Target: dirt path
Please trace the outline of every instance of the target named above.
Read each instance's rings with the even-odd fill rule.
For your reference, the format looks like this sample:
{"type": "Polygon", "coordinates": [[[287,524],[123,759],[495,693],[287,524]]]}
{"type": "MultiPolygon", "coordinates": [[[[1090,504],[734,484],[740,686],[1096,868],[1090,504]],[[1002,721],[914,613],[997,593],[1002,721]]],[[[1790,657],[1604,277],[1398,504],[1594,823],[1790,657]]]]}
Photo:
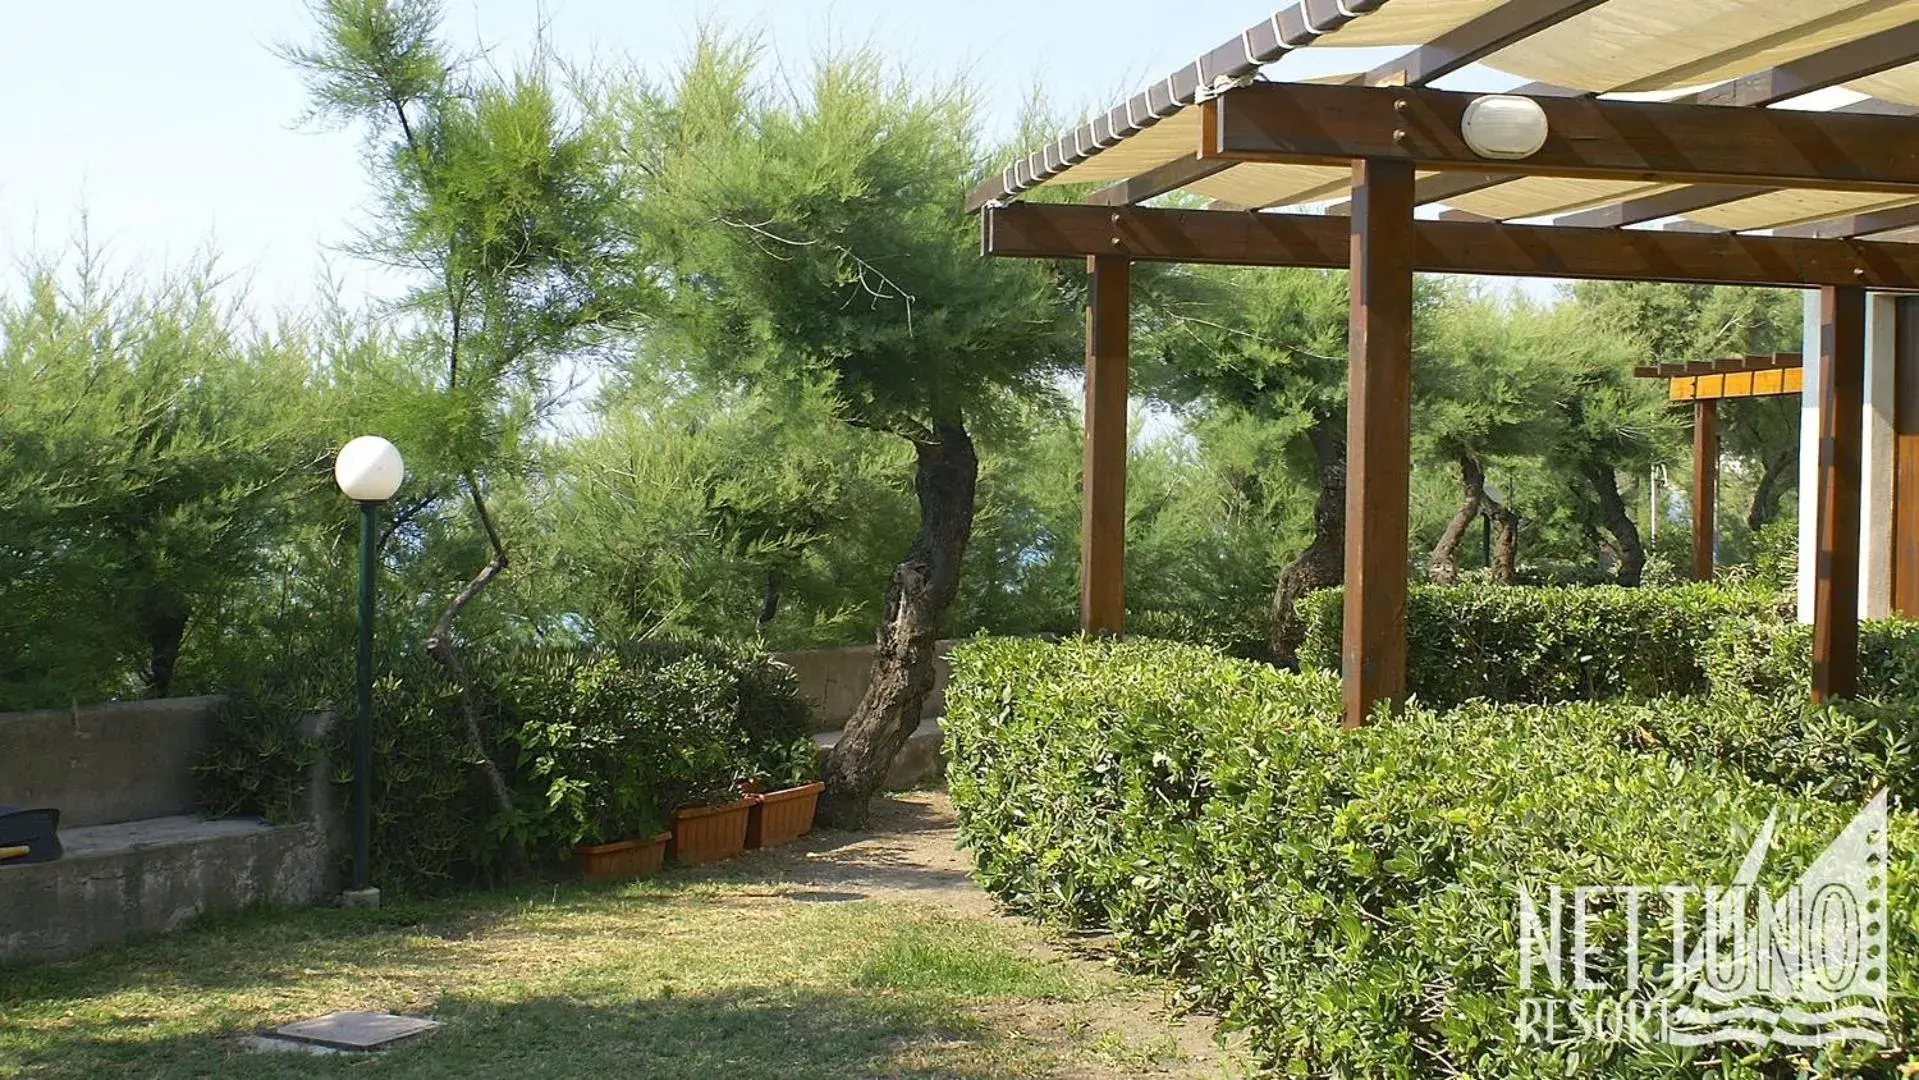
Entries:
{"type": "MultiPolygon", "coordinates": [[[[946,793],[930,792],[893,793],[876,804],[871,829],[857,833],[823,829],[785,847],[752,853],[695,873],[726,884],[742,896],[777,902],[854,903],[870,898],[904,903],[979,922],[983,934],[1018,921],[997,912],[993,900],[972,881],[970,855],[958,847],[955,815],[946,793]]],[[[1220,1047],[1211,1017],[1181,1013],[1170,1005],[1164,987],[1119,975],[1093,950],[1055,942],[1044,947],[1044,957],[1098,990],[1082,1002],[1025,1002],[978,1017],[996,1027],[1053,1048],[1084,1050],[1089,1041],[1101,1050],[1094,1065],[1084,1063],[1085,1053],[1061,1055],[1081,1060],[1061,1076],[1090,1080],[1142,1076],[1191,1078],[1245,1075],[1246,1069],[1231,1043],[1220,1047]]]]}

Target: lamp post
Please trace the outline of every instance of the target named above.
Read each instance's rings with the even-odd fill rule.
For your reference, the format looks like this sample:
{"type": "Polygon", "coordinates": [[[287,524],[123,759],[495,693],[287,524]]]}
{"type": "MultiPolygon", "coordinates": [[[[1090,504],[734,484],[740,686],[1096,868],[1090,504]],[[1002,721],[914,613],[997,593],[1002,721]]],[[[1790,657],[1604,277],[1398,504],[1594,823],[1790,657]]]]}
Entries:
{"type": "Polygon", "coordinates": [[[358,503],[361,510],[361,538],[358,622],[357,709],[354,737],[353,877],[347,900],[350,906],[378,906],[379,892],[370,887],[370,799],[373,633],[378,507],[393,495],[404,477],[403,458],[390,441],[377,436],[360,436],[345,444],[335,460],[335,479],[344,494],[358,503]]]}

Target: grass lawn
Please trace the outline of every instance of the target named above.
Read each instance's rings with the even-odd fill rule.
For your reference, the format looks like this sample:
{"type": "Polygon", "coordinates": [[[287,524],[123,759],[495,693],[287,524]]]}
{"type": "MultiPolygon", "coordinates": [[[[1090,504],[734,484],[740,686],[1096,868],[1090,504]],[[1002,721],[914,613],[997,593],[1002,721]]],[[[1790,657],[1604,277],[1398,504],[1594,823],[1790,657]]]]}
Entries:
{"type": "MultiPolygon", "coordinates": [[[[1161,1018],[1158,993],[1052,948],[1032,930],[974,903],[955,903],[951,889],[822,888],[803,874],[806,851],[753,855],[714,871],[677,873],[618,887],[566,886],[479,894],[370,912],[327,910],[254,914],[52,965],[0,968],[0,1077],[516,1077],[965,1077],[1218,1075],[1209,1038],[1161,1018]],[[377,1058],[254,1053],[241,1045],[243,1035],[343,1008],[431,1015],[444,1027],[377,1058]]],[[[817,851],[850,838],[812,840],[817,851]]]]}

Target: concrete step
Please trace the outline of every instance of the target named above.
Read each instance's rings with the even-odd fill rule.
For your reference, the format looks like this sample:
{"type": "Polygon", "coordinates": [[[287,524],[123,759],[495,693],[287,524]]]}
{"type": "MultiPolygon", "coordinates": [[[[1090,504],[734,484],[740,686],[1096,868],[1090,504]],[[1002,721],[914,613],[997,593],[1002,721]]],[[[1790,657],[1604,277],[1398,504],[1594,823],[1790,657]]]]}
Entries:
{"type": "MultiPolygon", "coordinates": [[[[908,739],[892,763],[885,785],[888,790],[908,790],[940,784],[944,779],[944,763],[942,752],[942,734],[938,715],[924,719],[908,739]]],[[[842,734],[841,730],[817,733],[813,738],[823,753],[837,744],[842,734]]]]}

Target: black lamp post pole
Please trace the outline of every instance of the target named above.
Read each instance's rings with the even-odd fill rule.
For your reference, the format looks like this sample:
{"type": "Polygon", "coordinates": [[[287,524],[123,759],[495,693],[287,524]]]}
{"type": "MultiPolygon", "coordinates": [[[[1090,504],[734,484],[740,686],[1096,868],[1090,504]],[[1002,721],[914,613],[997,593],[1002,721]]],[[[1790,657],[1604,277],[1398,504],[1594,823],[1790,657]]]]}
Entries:
{"type": "Polygon", "coordinates": [[[370,777],[372,750],[372,731],[373,627],[375,596],[377,502],[361,501],[361,541],[357,675],[357,712],[354,736],[354,851],[353,888],[357,891],[369,888],[370,868],[370,777]]]}

